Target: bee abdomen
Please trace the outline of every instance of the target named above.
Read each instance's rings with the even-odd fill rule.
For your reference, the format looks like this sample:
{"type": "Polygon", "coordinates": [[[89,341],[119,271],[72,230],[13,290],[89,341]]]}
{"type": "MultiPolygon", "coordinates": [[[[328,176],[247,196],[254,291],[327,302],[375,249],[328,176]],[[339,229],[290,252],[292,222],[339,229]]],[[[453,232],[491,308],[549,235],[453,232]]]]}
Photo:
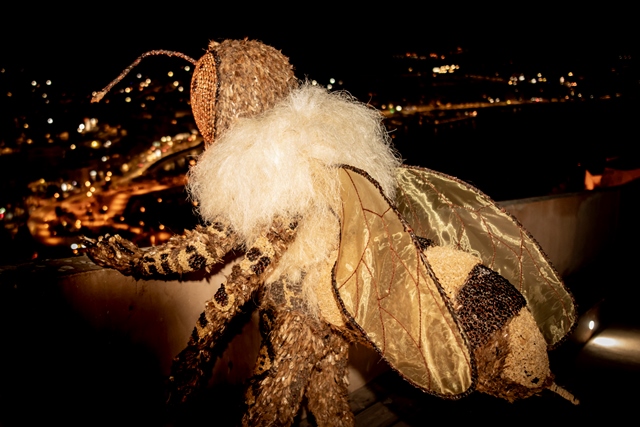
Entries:
{"type": "Polygon", "coordinates": [[[533,395],[548,387],[553,383],[549,367],[546,342],[527,306],[525,298],[510,282],[496,272],[481,264],[478,258],[468,253],[447,247],[430,246],[424,251],[444,292],[451,301],[453,312],[467,338],[476,363],[477,373],[476,390],[511,401],[533,395]]]}
{"type": "Polygon", "coordinates": [[[516,288],[504,278],[497,273],[481,264],[477,264],[471,271],[464,286],[460,290],[455,299],[456,314],[462,325],[471,344],[474,349],[488,342],[494,333],[503,327],[511,318],[515,317],[526,304],[526,300],[516,288]]]}
{"type": "Polygon", "coordinates": [[[526,306],[526,300],[514,286],[496,272],[482,265],[476,265],[470,273],[466,283],[460,290],[455,299],[456,314],[471,344],[478,371],[477,390],[489,394],[511,401],[533,395],[548,387],[552,381],[549,365],[546,343],[533,317],[526,306]]]}

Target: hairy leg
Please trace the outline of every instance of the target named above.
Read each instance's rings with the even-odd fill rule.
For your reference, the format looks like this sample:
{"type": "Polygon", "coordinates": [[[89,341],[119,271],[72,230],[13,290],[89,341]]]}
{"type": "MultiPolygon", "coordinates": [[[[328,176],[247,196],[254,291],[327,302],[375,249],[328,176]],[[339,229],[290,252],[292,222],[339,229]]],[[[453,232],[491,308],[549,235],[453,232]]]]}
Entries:
{"type": "Polygon", "coordinates": [[[229,224],[222,220],[213,223],[206,227],[199,226],[194,230],[185,232],[184,236],[174,236],[165,244],[146,250],[142,250],[129,241],[117,235],[100,237],[98,240],[84,239],[87,246],[87,255],[97,264],[102,266],[116,269],[124,274],[142,278],[164,275],[185,273],[200,270],[221,262],[223,257],[238,245],[238,237],[229,224]]]}
{"type": "Polygon", "coordinates": [[[268,339],[263,345],[256,367],[256,375],[252,381],[246,395],[247,410],[243,419],[243,426],[268,426],[272,425],[285,426],[291,425],[298,412],[314,366],[323,355],[327,343],[325,337],[328,333],[328,327],[298,311],[276,309],[262,311],[261,316],[267,316],[266,321],[271,329],[268,339]]]}
{"type": "Polygon", "coordinates": [[[295,237],[297,223],[278,219],[271,227],[267,228],[252,246],[248,248],[242,261],[234,266],[226,284],[222,284],[212,299],[205,304],[205,311],[200,315],[186,348],[174,359],[170,381],[170,402],[184,402],[196,390],[206,385],[211,375],[211,369],[215,360],[214,346],[225,332],[228,323],[241,311],[243,307],[258,290],[264,281],[264,277],[268,274],[295,237]]]}
{"type": "Polygon", "coordinates": [[[319,427],[327,426],[346,427],[353,426],[355,421],[348,400],[348,370],[347,372],[349,346],[347,340],[340,334],[332,330],[327,345],[328,350],[326,354],[316,365],[312,372],[306,394],[308,402],[308,408],[313,414],[319,427]]]}

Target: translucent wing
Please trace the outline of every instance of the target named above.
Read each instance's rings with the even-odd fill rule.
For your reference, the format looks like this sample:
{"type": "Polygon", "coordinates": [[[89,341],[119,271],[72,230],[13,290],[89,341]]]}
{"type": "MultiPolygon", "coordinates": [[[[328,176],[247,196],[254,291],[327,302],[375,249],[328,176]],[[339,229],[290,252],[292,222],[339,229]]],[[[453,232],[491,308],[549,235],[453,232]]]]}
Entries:
{"type": "Polygon", "coordinates": [[[548,344],[552,347],[560,342],[572,328],[577,318],[573,299],[540,247],[530,234],[514,218],[499,207],[487,196],[475,188],[457,179],[428,169],[409,167],[402,167],[397,170],[398,189],[396,200],[397,208],[418,236],[429,238],[439,245],[449,245],[477,255],[485,265],[496,271],[512,283],[523,294],[532,313],[548,344]]]}
{"type": "Polygon", "coordinates": [[[386,360],[410,382],[428,392],[445,397],[455,397],[471,390],[474,381],[475,371],[467,342],[431,269],[425,260],[414,236],[405,221],[366,173],[350,167],[344,167],[339,171],[342,186],[341,239],[340,250],[334,270],[334,285],[338,298],[346,314],[386,360]]]}

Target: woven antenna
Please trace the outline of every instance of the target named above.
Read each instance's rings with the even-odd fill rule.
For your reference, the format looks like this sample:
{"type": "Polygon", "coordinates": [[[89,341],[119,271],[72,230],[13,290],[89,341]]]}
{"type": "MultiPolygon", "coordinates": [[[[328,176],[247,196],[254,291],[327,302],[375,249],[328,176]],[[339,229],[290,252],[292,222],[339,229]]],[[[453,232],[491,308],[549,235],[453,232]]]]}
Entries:
{"type": "Polygon", "coordinates": [[[141,55],[129,66],[123,70],[119,76],[103,89],[94,95],[91,102],[99,102],[111,89],[114,86],[118,83],[135,67],[141,62],[141,60],[149,56],[155,55],[159,55],[174,56],[182,58],[190,62],[195,65],[196,61],[190,57],[186,55],[179,52],[163,50],[154,50],[145,53],[141,55]]]}

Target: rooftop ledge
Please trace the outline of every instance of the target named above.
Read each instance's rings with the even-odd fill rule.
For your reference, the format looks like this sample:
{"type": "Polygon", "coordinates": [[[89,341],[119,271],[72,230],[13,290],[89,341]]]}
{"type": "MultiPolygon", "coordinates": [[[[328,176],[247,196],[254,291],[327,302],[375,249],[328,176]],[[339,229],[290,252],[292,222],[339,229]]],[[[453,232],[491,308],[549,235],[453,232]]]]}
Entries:
{"type": "MultiPolygon", "coordinates": [[[[0,362],[7,372],[0,384],[0,395],[10,409],[12,401],[17,405],[25,398],[46,401],[58,408],[76,404],[95,405],[113,401],[116,406],[130,400],[147,399],[158,401],[163,379],[169,372],[171,361],[185,346],[205,302],[211,298],[230,269],[230,264],[208,277],[186,276],[179,280],[136,280],[113,270],[97,267],[85,256],[41,261],[15,266],[0,266],[0,330],[5,344],[0,356],[0,362]],[[70,386],[74,391],[60,395],[60,385],[70,386]]],[[[623,186],[586,192],[501,202],[500,204],[524,225],[540,244],[560,274],[565,277],[577,272],[598,257],[631,223],[631,207],[640,187],[633,183],[623,186]]],[[[255,317],[231,343],[215,366],[213,382],[232,386],[243,382],[251,373],[260,341],[255,317]]],[[[376,355],[365,348],[353,347],[350,356],[350,391],[356,390],[386,368],[376,355]]]]}

